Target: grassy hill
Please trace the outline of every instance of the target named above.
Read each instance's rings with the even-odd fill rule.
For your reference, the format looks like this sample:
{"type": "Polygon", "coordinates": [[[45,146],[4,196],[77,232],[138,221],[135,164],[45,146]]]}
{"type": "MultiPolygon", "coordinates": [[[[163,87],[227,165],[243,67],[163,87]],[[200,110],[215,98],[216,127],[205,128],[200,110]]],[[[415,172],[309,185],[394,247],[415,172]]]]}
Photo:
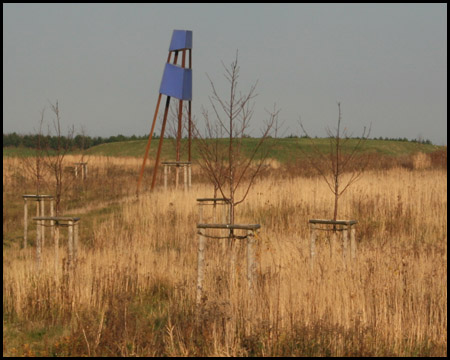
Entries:
{"type": "MultiPolygon", "coordinates": [[[[304,153],[308,153],[312,151],[311,141],[313,140],[317,147],[325,154],[329,151],[330,143],[329,139],[323,138],[314,139],[300,138],[284,138],[282,139],[268,139],[263,145],[261,150],[270,150],[270,157],[275,159],[283,163],[293,159],[303,157],[304,153]]],[[[392,156],[408,155],[420,151],[426,153],[445,148],[446,147],[440,146],[403,141],[383,140],[367,140],[364,145],[364,152],[392,156]]],[[[115,156],[125,156],[142,158],[144,156],[147,140],[136,140],[134,141],[116,142],[99,145],[86,150],[86,154],[92,155],[115,156]]],[[[175,159],[175,139],[164,139],[162,153],[162,161],[175,159]]],[[[3,148],[3,156],[34,156],[34,150],[23,148],[3,148]]],[[[247,138],[243,140],[243,152],[249,155],[259,140],[255,138],[247,138]]],[[[153,139],[152,142],[149,157],[151,158],[156,156],[159,139],[153,139]]],[[[186,160],[187,156],[187,140],[183,138],[181,151],[182,155],[182,160],[186,160]]],[[[352,149],[358,140],[356,139],[350,139],[343,148],[344,152],[352,149]]],[[[193,159],[198,158],[198,154],[195,139],[192,144],[192,155],[193,159]]],[[[220,139],[219,141],[226,147],[228,139],[220,139]]]]}

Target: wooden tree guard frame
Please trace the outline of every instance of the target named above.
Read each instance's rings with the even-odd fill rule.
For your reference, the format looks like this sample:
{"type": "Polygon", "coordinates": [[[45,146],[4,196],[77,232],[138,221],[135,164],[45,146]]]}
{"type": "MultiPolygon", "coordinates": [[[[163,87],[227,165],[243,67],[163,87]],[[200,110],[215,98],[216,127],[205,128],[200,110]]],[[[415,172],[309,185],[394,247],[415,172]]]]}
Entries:
{"type": "MultiPolygon", "coordinates": [[[[182,167],[184,171],[184,191],[186,191],[191,188],[191,163],[190,161],[186,162],[179,161],[171,162],[170,162],[166,161],[168,162],[164,162],[160,163],[164,166],[164,190],[167,190],[167,185],[168,173],[170,173],[170,169],[171,167],[175,167],[177,168],[182,167]]],[[[176,173],[175,182],[175,188],[178,188],[178,172],[176,173]]]]}
{"type": "Polygon", "coordinates": [[[87,168],[88,163],[86,162],[77,162],[79,163],[74,163],[74,173],[76,178],[78,175],[78,168],[81,168],[82,178],[84,180],[86,180],[87,177],[88,167],[87,168]]]}
{"type": "MultiPolygon", "coordinates": [[[[54,196],[50,195],[22,195],[24,202],[24,238],[23,247],[25,250],[27,246],[28,236],[28,201],[36,201],[36,216],[45,216],[45,202],[46,200],[50,202],[50,216],[54,216],[54,196]]],[[[44,246],[45,240],[45,231],[46,230],[42,229],[42,246],[44,246]]]]}
{"type": "MultiPolygon", "coordinates": [[[[55,227],[68,227],[68,257],[69,269],[73,269],[75,263],[77,259],[78,249],[78,244],[79,222],[80,218],[76,217],[56,217],[52,216],[48,217],[42,216],[32,218],[37,222],[36,247],[36,261],[38,270],[40,269],[41,257],[41,233],[40,229],[43,229],[46,221],[50,221],[50,226],[55,227]]],[[[59,238],[55,236],[55,274],[57,270],[59,259],[59,238]]]]}
{"type": "MultiPolygon", "coordinates": [[[[310,247],[311,267],[314,267],[315,250],[316,230],[335,231],[343,231],[343,236],[342,253],[344,265],[345,265],[348,257],[347,251],[348,245],[348,230],[350,230],[350,235],[351,258],[353,261],[356,257],[356,248],[355,229],[353,226],[358,222],[355,220],[337,220],[309,219],[310,231],[310,247]],[[326,225],[332,225],[332,228],[327,228],[326,225]],[[321,228],[320,225],[325,225],[325,227],[321,228]]],[[[331,246],[331,256],[333,256],[334,248],[334,243],[331,246]]]]}
{"type": "Polygon", "coordinates": [[[219,224],[202,224],[197,224],[198,234],[198,258],[197,277],[197,281],[196,304],[200,306],[203,292],[204,268],[204,262],[205,238],[208,236],[204,233],[206,229],[248,230],[246,236],[240,238],[247,240],[247,277],[248,289],[252,294],[254,290],[256,266],[255,259],[255,251],[254,247],[255,239],[255,232],[261,227],[260,224],[241,225],[219,224]]]}

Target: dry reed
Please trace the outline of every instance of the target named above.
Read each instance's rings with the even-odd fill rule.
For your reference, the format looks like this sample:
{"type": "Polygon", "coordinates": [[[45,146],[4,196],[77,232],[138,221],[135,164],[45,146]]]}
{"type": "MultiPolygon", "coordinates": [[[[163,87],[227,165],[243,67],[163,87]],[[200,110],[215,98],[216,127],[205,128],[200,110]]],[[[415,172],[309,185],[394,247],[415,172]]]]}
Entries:
{"type": "MultiPolygon", "coordinates": [[[[344,267],[340,254],[330,259],[326,241],[329,234],[323,231],[318,239],[316,265],[312,271],[309,265],[309,235],[307,223],[310,218],[331,218],[332,196],[325,184],[317,177],[278,178],[269,176],[256,183],[245,204],[237,208],[237,222],[262,224],[258,239],[258,283],[256,297],[248,294],[245,281],[245,247],[237,245],[235,250],[239,259],[234,282],[229,274],[228,254],[224,253],[219,240],[207,239],[205,293],[198,318],[195,306],[197,237],[195,225],[198,220],[196,198],[210,196],[211,186],[194,183],[193,190],[185,194],[182,189],[143,195],[139,200],[122,201],[121,210],[88,231],[81,231],[81,247],[76,271],[70,275],[62,258],[59,270],[55,275],[51,248],[43,253],[41,274],[35,273],[33,249],[3,248],[3,311],[8,317],[23,322],[40,322],[49,327],[59,324],[70,330],[70,341],[49,345],[47,351],[64,355],[117,356],[271,356],[293,355],[298,356],[446,356],[447,331],[447,173],[442,170],[411,171],[397,168],[392,170],[369,172],[342,197],[340,218],[357,220],[358,258],[344,267]]],[[[9,344],[4,341],[4,355],[14,354],[9,344]]]]}

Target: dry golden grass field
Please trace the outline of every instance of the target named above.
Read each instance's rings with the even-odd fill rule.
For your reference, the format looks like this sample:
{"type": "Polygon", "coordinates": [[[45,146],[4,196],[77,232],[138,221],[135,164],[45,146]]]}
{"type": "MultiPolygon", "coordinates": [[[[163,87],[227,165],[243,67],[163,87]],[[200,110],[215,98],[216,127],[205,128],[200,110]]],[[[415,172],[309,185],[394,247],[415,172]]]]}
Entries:
{"type": "MultiPolygon", "coordinates": [[[[73,271],[67,269],[66,229],[60,231],[60,257],[55,270],[53,241],[47,228],[40,272],[36,270],[35,225],[30,222],[27,249],[23,248],[23,194],[33,194],[33,185],[18,158],[3,158],[3,356],[447,356],[447,167],[435,165],[431,155],[420,154],[409,158],[409,166],[373,166],[341,197],[339,219],[356,219],[357,258],[344,264],[340,248],[331,258],[328,246],[329,232],[321,231],[317,237],[315,265],[310,267],[310,237],[308,220],[332,218],[333,196],[322,178],[295,169],[296,164],[280,164],[273,160],[251,190],[246,201],[236,208],[236,223],[261,225],[257,239],[257,281],[253,295],[247,290],[245,245],[238,242],[235,251],[237,267],[231,274],[221,240],[206,238],[204,296],[200,305],[196,307],[198,198],[213,197],[212,186],[205,182],[198,167],[194,165],[191,191],[171,188],[163,192],[162,179],[154,193],[149,193],[150,167],[144,178],[144,190],[138,200],[134,195],[141,158],[90,157],[88,179],[66,179],[71,185],[62,199],[62,214],[80,217],[78,260],[73,271]]],[[[79,160],[74,156],[67,156],[67,163],[79,160]]]]}

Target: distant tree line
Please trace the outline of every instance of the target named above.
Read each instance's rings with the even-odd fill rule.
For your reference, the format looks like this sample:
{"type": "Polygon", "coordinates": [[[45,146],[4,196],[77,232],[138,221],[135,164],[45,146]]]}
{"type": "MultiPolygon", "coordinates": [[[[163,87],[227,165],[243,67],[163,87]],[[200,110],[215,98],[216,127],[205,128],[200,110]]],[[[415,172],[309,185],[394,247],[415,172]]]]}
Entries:
{"type": "MultiPolygon", "coordinates": [[[[79,135],[77,135],[71,139],[63,136],[59,139],[62,143],[61,145],[65,147],[67,145],[73,149],[86,149],[98,145],[106,143],[139,140],[147,139],[148,135],[138,136],[134,135],[130,136],[125,136],[120,134],[116,136],[104,137],[94,137],[79,135]]],[[[3,134],[3,147],[17,147],[36,148],[36,144],[38,143],[38,135],[21,135],[14,132],[9,134],[3,134]]],[[[58,136],[42,135],[40,140],[41,142],[41,147],[56,150],[58,145],[58,136]]],[[[155,137],[157,137],[155,133],[155,137]]]]}
{"type": "MultiPolygon", "coordinates": [[[[409,140],[406,137],[402,138],[392,138],[384,137],[380,136],[381,137],[374,137],[369,139],[375,140],[394,141],[409,142],[418,143],[422,144],[433,145],[432,141],[428,139],[421,139],[423,138],[409,140]]],[[[305,135],[299,136],[292,134],[288,136],[285,137],[288,138],[309,138],[309,136],[305,135]]],[[[355,135],[354,139],[360,139],[360,137],[356,136],[355,135]]],[[[317,136],[314,137],[317,138],[317,136]]]]}
{"type": "MultiPolygon", "coordinates": [[[[61,140],[64,143],[60,145],[65,146],[69,142],[69,147],[73,149],[87,149],[94,146],[106,143],[139,140],[145,140],[148,138],[148,134],[140,136],[133,135],[131,136],[125,136],[120,134],[116,136],[104,137],[93,137],[80,135],[76,135],[73,139],[68,139],[62,135],[61,140]]],[[[7,134],[3,134],[3,147],[17,147],[36,148],[36,144],[38,143],[38,135],[21,135],[14,132],[7,134]]],[[[409,140],[406,138],[395,138],[381,137],[373,137],[374,140],[396,141],[409,142],[431,145],[434,144],[428,139],[417,139],[409,140]]],[[[57,150],[57,136],[43,135],[41,138],[41,144],[50,149],[57,150]]],[[[300,137],[292,134],[285,137],[287,138],[298,138],[300,137]]],[[[156,132],[152,138],[158,138],[156,132]]],[[[307,138],[308,137],[303,135],[299,138],[307,138]]]]}

